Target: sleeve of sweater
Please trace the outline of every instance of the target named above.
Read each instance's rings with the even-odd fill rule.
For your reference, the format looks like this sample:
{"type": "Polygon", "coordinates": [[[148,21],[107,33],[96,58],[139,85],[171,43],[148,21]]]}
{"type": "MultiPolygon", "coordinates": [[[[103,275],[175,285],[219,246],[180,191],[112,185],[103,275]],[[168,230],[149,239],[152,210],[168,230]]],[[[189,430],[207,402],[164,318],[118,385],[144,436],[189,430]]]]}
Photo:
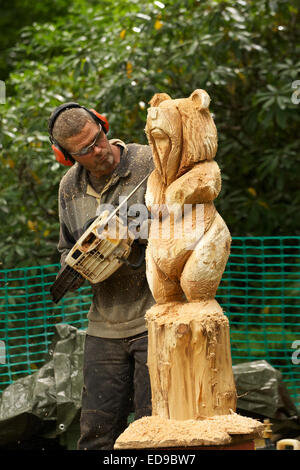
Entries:
{"type": "Polygon", "coordinates": [[[62,188],[60,184],[58,197],[59,221],[60,226],[59,239],[57,249],[61,256],[61,263],[62,269],[65,265],[65,259],[68,254],[70,250],[76,242],[73,236],[68,229],[67,220],[64,220],[62,214],[67,212],[62,209],[66,206],[65,205],[62,188]]]}

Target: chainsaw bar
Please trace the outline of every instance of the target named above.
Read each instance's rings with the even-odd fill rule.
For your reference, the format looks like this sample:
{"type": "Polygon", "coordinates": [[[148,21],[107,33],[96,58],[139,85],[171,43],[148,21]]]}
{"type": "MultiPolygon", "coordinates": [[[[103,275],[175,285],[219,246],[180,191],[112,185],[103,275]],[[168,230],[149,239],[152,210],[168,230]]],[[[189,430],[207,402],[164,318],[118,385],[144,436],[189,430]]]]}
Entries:
{"type": "Polygon", "coordinates": [[[74,287],[79,279],[83,279],[83,276],[70,266],[66,265],[63,269],[50,288],[50,292],[54,303],[58,303],[65,294],[74,287]]]}

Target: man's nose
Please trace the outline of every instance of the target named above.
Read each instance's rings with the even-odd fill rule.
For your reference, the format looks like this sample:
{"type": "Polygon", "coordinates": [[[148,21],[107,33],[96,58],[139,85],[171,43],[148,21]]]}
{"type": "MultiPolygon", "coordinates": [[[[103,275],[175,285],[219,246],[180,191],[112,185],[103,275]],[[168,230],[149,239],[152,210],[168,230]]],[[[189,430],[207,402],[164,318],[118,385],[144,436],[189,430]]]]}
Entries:
{"type": "Polygon", "coordinates": [[[102,149],[100,144],[96,144],[94,148],[94,153],[98,155],[99,154],[102,152],[102,149]]]}

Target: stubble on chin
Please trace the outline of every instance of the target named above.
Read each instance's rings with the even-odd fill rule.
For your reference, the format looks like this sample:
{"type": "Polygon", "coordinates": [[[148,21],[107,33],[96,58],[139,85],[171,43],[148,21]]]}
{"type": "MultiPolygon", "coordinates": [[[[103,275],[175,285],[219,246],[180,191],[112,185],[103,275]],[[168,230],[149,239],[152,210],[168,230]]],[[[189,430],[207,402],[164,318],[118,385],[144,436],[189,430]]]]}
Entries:
{"type": "MultiPolygon", "coordinates": [[[[112,172],[114,165],[114,157],[112,154],[108,154],[104,160],[104,161],[98,163],[94,169],[94,173],[103,172],[105,173],[111,170],[112,172]]],[[[93,171],[92,172],[93,174],[93,171]]]]}
{"type": "Polygon", "coordinates": [[[111,154],[106,155],[106,157],[104,161],[100,163],[100,167],[106,169],[113,166],[114,162],[114,158],[113,154],[109,153],[111,154]]]}

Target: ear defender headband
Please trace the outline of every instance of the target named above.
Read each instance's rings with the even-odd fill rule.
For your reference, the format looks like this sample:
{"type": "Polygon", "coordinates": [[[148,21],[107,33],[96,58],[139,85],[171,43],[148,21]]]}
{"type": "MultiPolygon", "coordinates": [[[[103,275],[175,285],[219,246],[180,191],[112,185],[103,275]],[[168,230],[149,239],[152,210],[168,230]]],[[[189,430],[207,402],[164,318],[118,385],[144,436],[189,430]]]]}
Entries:
{"type": "Polygon", "coordinates": [[[72,108],[80,108],[86,110],[91,116],[97,124],[101,124],[103,130],[106,134],[109,129],[109,124],[106,118],[93,109],[88,109],[78,104],[79,103],[69,102],[71,103],[66,103],[57,107],[52,114],[49,119],[48,128],[49,135],[49,139],[51,143],[51,146],[57,161],[62,164],[66,166],[71,166],[76,162],[73,158],[64,148],[60,146],[58,142],[54,139],[52,134],[55,121],[60,114],[65,111],[72,108]]]}

